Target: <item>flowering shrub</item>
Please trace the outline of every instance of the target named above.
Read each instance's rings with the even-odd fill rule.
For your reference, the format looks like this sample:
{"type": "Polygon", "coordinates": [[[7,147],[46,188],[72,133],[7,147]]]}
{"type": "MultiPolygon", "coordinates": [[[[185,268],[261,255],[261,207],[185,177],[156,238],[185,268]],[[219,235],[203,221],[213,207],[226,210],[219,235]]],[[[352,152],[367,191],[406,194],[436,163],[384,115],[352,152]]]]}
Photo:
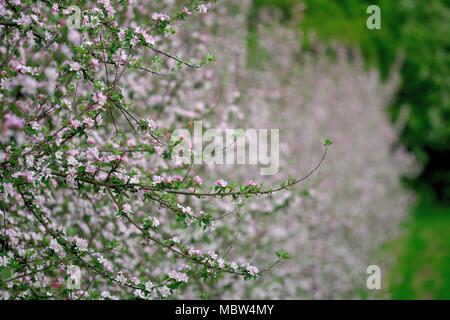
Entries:
{"type": "Polygon", "coordinates": [[[2,62],[0,73],[1,106],[0,203],[2,222],[0,262],[1,290],[3,298],[61,299],[66,298],[166,298],[195,281],[210,282],[223,277],[230,277],[235,281],[256,279],[288,256],[281,250],[267,266],[259,269],[243,258],[229,259],[220,246],[212,251],[199,246],[211,241],[209,234],[218,215],[227,216],[219,206],[197,211],[188,202],[211,203],[211,199],[239,201],[243,199],[271,194],[289,188],[304,179],[290,178],[274,189],[253,182],[240,184],[215,177],[216,183],[205,183],[200,176],[191,174],[191,168],[174,163],[171,152],[178,142],[168,139],[170,132],[186,116],[204,116],[215,107],[205,108],[204,104],[211,95],[201,93],[210,90],[202,80],[211,76],[197,70],[215,59],[202,46],[201,34],[182,33],[183,26],[189,31],[188,19],[206,14],[212,5],[208,2],[195,0],[182,7],[163,2],[101,1],[0,1],[0,21],[2,62]],[[189,85],[200,99],[192,102],[189,85]],[[203,241],[186,235],[204,233],[203,241]],[[74,265],[80,269],[81,279],[76,279],[74,265]],[[195,110],[182,108],[194,102],[195,110]]]}
{"type": "Polygon", "coordinates": [[[225,0],[218,5],[198,0],[181,5],[168,1],[99,1],[0,1],[1,62],[0,85],[2,103],[0,111],[0,206],[2,221],[0,261],[1,297],[15,299],[104,299],[127,298],[157,299],[170,297],[205,298],[354,298],[365,283],[364,270],[371,261],[373,249],[393,232],[406,210],[410,198],[401,188],[397,177],[409,168],[410,158],[402,150],[393,155],[389,147],[396,135],[382,112],[396,88],[396,80],[381,86],[378,74],[349,61],[345,54],[332,64],[323,53],[314,58],[301,52],[295,33],[275,22],[271,12],[258,32],[264,54],[258,70],[248,69],[246,29],[249,1],[225,0]],[[256,166],[185,166],[171,153],[181,141],[169,139],[173,128],[190,128],[195,120],[201,120],[206,128],[233,128],[238,127],[281,128],[281,174],[262,178],[256,166]],[[330,140],[321,148],[325,132],[335,140],[332,161],[322,162],[330,140]],[[298,190],[289,188],[301,181],[307,183],[298,190]],[[302,172],[298,180],[284,175],[302,172]],[[312,175],[320,165],[321,175],[312,175]]]}

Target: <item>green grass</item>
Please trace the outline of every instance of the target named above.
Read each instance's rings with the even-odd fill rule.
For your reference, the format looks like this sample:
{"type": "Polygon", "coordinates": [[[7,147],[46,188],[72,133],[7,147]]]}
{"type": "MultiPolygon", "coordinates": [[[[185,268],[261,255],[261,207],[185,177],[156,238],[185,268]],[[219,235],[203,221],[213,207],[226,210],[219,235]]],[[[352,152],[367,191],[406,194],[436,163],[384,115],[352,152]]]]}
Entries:
{"type": "Polygon", "coordinates": [[[450,299],[450,208],[437,204],[428,195],[423,195],[421,200],[414,209],[405,226],[407,230],[406,235],[394,242],[392,247],[397,256],[397,261],[389,277],[391,297],[395,299],[450,299]]]}

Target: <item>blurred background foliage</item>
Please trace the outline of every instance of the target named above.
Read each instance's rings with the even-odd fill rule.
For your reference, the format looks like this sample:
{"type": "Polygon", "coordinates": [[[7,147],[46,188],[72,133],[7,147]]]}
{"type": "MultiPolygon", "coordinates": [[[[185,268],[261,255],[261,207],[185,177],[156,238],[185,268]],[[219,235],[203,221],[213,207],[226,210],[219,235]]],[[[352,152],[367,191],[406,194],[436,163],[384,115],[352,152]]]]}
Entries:
{"type": "Polygon", "coordinates": [[[361,50],[368,68],[377,67],[384,78],[388,77],[392,69],[400,65],[401,86],[392,104],[387,111],[394,125],[400,127],[398,143],[405,145],[423,166],[423,170],[414,178],[405,179],[406,185],[416,191],[418,201],[405,225],[408,231],[406,236],[389,245],[389,249],[396,251],[398,258],[396,268],[390,276],[389,285],[392,297],[402,299],[427,298],[450,299],[450,106],[449,102],[450,46],[450,0],[301,0],[253,0],[248,20],[248,64],[256,69],[264,57],[264,50],[259,44],[256,30],[261,9],[275,9],[281,12],[283,21],[298,28],[300,42],[304,50],[313,51],[324,44],[333,56],[332,44],[337,42],[361,50]],[[381,8],[381,30],[367,30],[367,6],[376,4],[381,8]]]}
{"type": "MultiPolygon", "coordinates": [[[[410,184],[416,188],[426,188],[434,192],[441,201],[450,202],[450,105],[449,101],[450,83],[449,79],[450,69],[450,2],[446,0],[431,0],[427,1],[401,0],[396,1],[384,0],[254,0],[249,19],[249,47],[255,51],[259,51],[257,40],[252,32],[258,22],[258,13],[261,8],[275,7],[281,10],[286,21],[292,20],[302,10],[301,19],[295,19],[299,29],[303,31],[300,41],[306,50],[314,50],[316,42],[327,43],[340,42],[360,49],[366,60],[368,67],[377,66],[385,78],[389,75],[391,69],[400,59],[402,83],[396,99],[388,111],[393,121],[401,124],[403,129],[399,138],[424,166],[423,172],[410,184]],[[380,5],[382,25],[381,30],[370,30],[366,29],[367,7],[373,4],[380,5]]],[[[249,56],[249,62],[260,61],[249,56]]]]}

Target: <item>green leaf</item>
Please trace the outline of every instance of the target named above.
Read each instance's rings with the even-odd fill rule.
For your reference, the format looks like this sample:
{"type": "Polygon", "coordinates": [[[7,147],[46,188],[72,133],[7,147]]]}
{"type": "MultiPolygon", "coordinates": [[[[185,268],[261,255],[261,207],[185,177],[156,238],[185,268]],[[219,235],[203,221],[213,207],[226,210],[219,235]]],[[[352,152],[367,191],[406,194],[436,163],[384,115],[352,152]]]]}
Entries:
{"type": "Polygon", "coordinates": [[[290,259],[290,257],[287,251],[286,251],[282,249],[278,251],[277,250],[276,254],[279,259],[284,260],[290,259]]]}

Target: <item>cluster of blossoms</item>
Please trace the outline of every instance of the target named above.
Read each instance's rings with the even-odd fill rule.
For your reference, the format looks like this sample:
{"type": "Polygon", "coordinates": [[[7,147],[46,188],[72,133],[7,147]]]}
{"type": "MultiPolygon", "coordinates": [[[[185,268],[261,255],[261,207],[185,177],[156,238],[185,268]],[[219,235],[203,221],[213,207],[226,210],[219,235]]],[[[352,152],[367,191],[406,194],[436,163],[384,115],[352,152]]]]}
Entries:
{"type": "MultiPolygon", "coordinates": [[[[210,3],[198,0],[190,2],[189,6],[179,7],[171,1],[100,1],[82,2],[20,1],[0,1],[0,50],[2,57],[0,76],[0,131],[0,207],[2,222],[0,257],[1,295],[5,299],[28,298],[38,299],[61,298],[94,299],[132,298],[155,299],[168,297],[200,281],[213,285],[219,279],[228,277],[234,281],[256,279],[285,258],[273,256],[273,261],[260,270],[242,257],[228,258],[229,249],[217,247],[211,240],[215,219],[226,213],[220,208],[199,209],[196,201],[250,198],[276,191],[253,182],[241,185],[218,179],[216,184],[206,183],[188,167],[174,164],[171,154],[174,144],[169,138],[171,128],[186,124],[179,118],[190,114],[190,94],[197,97],[207,88],[211,74],[200,68],[215,59],[207,51],[202,33],[191,32],[189,17],[207,20],[210,3]],[[72,287],[74,265],[81,269],[80,287],[72,287]],[[194,238],[201,232],[205,239],[199,242],[194,238]],[[199,44],[190,48],[188,37],[199,44]],[[189,82],[195,88],[184,87],[189,82]]],[[[210,93],[193,102],[196,116],[208,114],[204,101],[212,98],[210,93]]],[[[281,189],[291,187],[296,181],[288,181],[281,189]]]]}

